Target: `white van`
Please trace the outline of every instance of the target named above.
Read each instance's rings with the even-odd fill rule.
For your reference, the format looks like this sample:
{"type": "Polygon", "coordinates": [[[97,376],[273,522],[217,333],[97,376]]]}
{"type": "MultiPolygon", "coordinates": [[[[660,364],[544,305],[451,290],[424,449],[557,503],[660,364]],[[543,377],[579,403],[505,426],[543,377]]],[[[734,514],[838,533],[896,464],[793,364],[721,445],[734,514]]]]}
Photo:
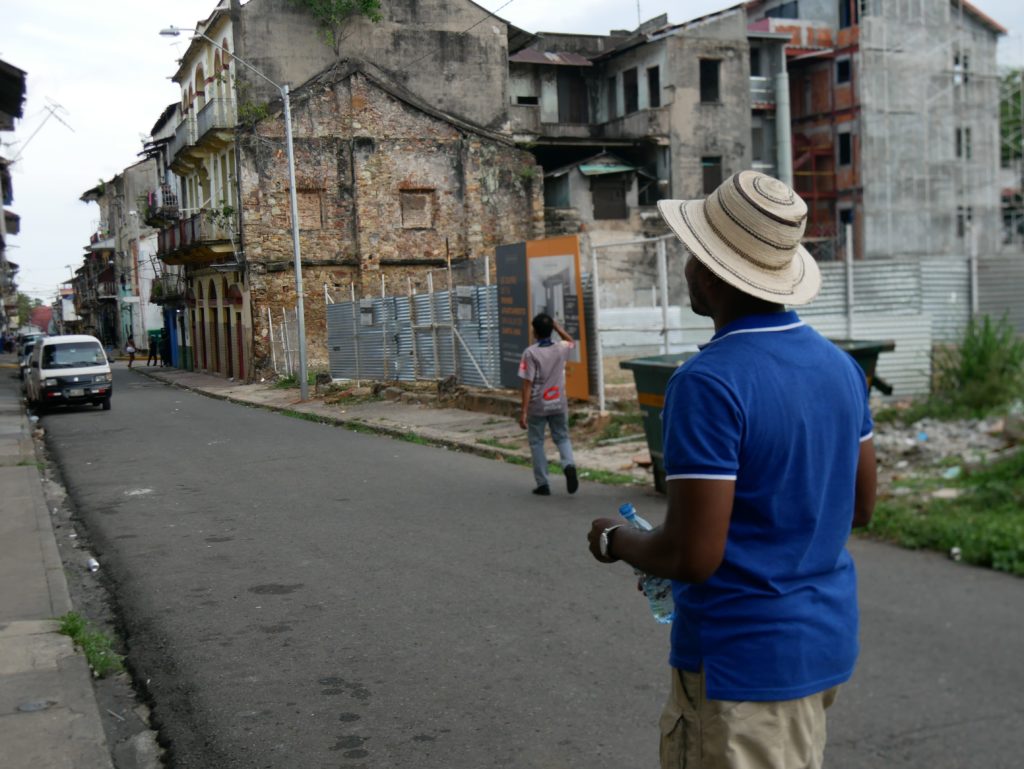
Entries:
{"type": "Polygon", "coordinates": [[[30,407],[39,412],[58,405],[88,404],[101,405],[104,410],[110,410],[113,384],[110,366],[105,352],[99,340],[90,335],[58,335],[38,339],[30,361],[27,379],[27,397],[30,407]]]}

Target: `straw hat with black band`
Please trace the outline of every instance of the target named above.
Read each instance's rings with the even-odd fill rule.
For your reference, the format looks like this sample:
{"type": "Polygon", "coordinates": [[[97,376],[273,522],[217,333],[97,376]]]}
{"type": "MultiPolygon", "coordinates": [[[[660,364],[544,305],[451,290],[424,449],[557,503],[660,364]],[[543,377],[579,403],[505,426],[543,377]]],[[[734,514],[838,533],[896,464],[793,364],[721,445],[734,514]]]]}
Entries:
{"type": "Polygon", "coordinates": [[[753,171],[741,171],[727,179],[704,200],[662,200],[657,203],[660,214],[687,249],[719,278],[746,294],[768,301],[786,305],[802,305],[811,302],[820,291],[821,273],[814,259],[801,244],[807,217],[807,205],[790,187],[775,178],[753,171]]]}

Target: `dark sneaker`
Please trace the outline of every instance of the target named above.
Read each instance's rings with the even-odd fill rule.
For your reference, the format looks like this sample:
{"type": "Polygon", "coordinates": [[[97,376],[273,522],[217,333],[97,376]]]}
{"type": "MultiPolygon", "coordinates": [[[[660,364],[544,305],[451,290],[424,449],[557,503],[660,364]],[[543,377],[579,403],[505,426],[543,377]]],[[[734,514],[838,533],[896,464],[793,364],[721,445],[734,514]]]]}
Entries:
{"type": "Polygon", "coordinates": [[[549,485],[543,485],[535,488],[531,493],[538,495],[549,495],[551,494],[549,485]]]}
{"type": "Polygon", "coordinates": [[[574,494],[577,490],[579,486],[575,465],[570,465],[564,468],[564,473],[567,480],[567,490],[569,494],[574,494]]]}

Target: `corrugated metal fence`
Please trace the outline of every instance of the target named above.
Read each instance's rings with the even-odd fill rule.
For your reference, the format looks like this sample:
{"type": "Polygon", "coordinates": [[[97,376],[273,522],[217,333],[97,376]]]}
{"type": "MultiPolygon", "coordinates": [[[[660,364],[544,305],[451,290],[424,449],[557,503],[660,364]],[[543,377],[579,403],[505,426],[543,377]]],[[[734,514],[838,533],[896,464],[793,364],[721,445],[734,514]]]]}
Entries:
{"type": "Polygon", "coordinates": [[[482,387],[500,387],[498,344],[497,286],[459,286],[453,294],[447,291],[407,296],[390,296],[327,305],[329,365],[332,379],[394,381],[435,380],[455,376],[460,383],[482,387]]]}
{"type": "MultiPolygon", "coordinates": [[[[877,374],[891,384],[897,397],[928,392],[931,378],[931,352],[934,344],[957,341],[971,318],[972,289],[977,291],[979,312],[999,318],[1005,313],[1020,332],[1024,332],[1024,258],[989,257],[978,260],[977,285],[972,287],[971,263],[965,258],[878,260],[822,263],[823,287],[814,303],[800,309],[800,315],[829,338],[894,340],[896,349],[879,357],[877,374]],[[852,272],[852,293],[847,281],[852,272]]],[[[455,376],[460,383],[483,387],[500,387],[497,287],[459,285],[454,290],[342,302],[327,305],[330,370],[333,379],[364,380],[434,380],[455,376]]],[[[645,354],[689,348],[711,335],[709,320],[696,316],[687,305],[685,284],[677,285],[682,273],[682,256],[669,252],[666,280],[673,281],[665,292],[647,286],[639,293],[602,282],[600,311],[595,318],[593,265],[603,274],[607,263],[620,284],[622,268],[602,245],[599,258],[584,261],[583,285],[592,390],[598,381],[599,349],[606,355],[645,354]],[[649,307],[628,306],[640,294],[654,298],[649,307]],[[668,312],[661,311],[659,298],[668,296],[668,312]]]]}

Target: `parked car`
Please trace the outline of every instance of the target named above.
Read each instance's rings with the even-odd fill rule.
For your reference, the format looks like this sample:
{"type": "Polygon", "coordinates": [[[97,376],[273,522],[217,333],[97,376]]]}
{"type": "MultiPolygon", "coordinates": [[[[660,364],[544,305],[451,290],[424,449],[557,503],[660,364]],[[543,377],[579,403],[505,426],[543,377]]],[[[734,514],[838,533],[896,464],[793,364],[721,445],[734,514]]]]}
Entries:
{"type": "Polygon", "coordinates": [[[104,410],[110,410],[113,386],[112,375],[108,359],[104,350],[98,339],[88,335],[61,335],[46,337],[37,341],[29,365],[26,390],[28,403],[37,413],[55,406],[81,404],[101,405],[104,410]]]}
{"type": "Polygon", "coordinates": [[[30,343],[34,343],[37,339],[45,337],[46,335],[42,333],[22,333],[17,336],[16,355],[20,358],[25,354],[25,346],[30,343]]]}
{"type": "Polygon", "coordinates": [[[31,339],[24,344],[23,349],[23,353],[19,358],[19,376],[23,383],[23,390],[25,387],[25,382],[32,352],[34,350],[36,339],[31,339]]]}

